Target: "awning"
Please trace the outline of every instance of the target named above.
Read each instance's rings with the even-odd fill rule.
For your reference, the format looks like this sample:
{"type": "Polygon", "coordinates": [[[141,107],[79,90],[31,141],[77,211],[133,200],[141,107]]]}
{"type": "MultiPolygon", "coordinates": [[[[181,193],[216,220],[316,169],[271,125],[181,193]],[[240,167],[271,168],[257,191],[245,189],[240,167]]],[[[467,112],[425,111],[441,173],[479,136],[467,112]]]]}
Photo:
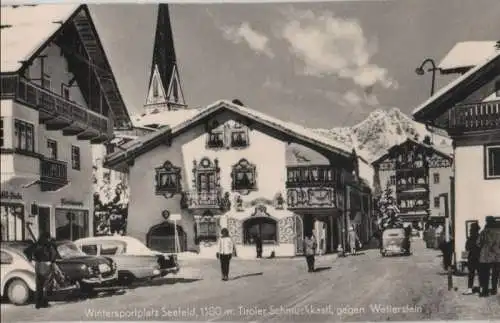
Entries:
{"type": "Polygon", "coordinates": [[[7,199],[5,200],[14,199],[22,199],[23,197],[22,195],[25,190],[31,186],[36,184],[40,181],[36,178],[18,177],[11,177],[4,180],[3,177],[0,184],[1,192],[1,199],[7,199]]]}

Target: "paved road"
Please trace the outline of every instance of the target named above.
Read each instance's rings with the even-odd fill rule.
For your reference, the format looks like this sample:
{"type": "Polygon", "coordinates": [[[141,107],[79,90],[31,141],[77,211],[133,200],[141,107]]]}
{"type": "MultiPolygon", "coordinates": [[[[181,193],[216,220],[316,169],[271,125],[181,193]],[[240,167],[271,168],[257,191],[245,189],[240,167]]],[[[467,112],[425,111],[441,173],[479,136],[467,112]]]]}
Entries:
{"type": "MultiPolygon", "coordinates": [[[[481,299],[476,296],[462,296],[460,291],[447,291],[446,276],[441,275],[440,260],[436,251],[424,249],[422,242],[416,240],[414,255],[409,257],[396,257],[382,258],[376,250],[369,250],[357,256],[335,259],[330,256],[321,257],[317,263],[318,273],[306,273],[304,259],[240,260],[232,261],[231,281],[221,282],[216,260],[190,260],[183,264],[186,269],[185,279],[172,278],[157,282],[154,286],[140,287],[129,290],[124,294],[70,303],[57,303],[49,310],[36,310],[31,306],[18,307],[2,304],[2,319],[7,322],[22,321],[87,320],[147,320],[250,321],[384,321],[428,320],[484,319],[500,318],[500,296],[481,299]]],[[[455,278],[455,282],[460,289],[464,288],[465,278],[455,278]]]]}

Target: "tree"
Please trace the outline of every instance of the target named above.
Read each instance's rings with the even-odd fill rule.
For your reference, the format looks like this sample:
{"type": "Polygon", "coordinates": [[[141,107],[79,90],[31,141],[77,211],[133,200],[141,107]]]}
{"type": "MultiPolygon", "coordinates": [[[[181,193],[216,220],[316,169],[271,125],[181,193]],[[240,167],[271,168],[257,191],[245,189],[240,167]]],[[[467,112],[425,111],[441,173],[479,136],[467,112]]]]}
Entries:
{"type": "Polygon", "coordinates": [[[398,214],[399,210],[394,199],[392,195],[393,191],[390,187],[390,183],[388,182],[382,194],[379,198],[377,202],[378,212],[378,221],[379,229],[383,230],[389,227],[397,226],[400,222],[399,216],[398,214]]]}

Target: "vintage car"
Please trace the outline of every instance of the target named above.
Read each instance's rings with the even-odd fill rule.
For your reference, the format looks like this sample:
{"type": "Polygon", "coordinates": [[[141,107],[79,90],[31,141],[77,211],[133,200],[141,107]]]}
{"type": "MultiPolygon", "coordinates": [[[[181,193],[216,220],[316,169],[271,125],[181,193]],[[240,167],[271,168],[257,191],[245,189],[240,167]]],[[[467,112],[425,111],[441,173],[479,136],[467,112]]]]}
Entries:
{"type": "Polygon", "coordinates": [[[19,305],[24,305],[29,301],[36,288],[34,266],[26,257],[23,253],[16,249],[6,246],[5,247],[3,241],[0,250],[1,255],[0,260],[0,292],[2,297],[6,297],[12,304],[19,305]]]}
{"type": "MultiPolygon", "coordinates": [[[[109,258],[97,256],[91,256],[84,253],[71,241],[64,240],[55,242],[57,250],[57,258],[56,263],[68,280],[70,284],[78,284],[85,294],[91,294],[96,287],[105,287],[114,285],[118,277],[117,267],[114,261],[109,258]]],[[[17,254],[22,255],[29,264],[27,252],[27,248],[31,245],[32,241],[11,241],[9,242],[2,242],[2,250],[7,249],[17,251],[17,254]]]]}
{"type": "Polygon", "coordinates": [[[411,254],[410,247],[411,244],[409,235],[406,233],[404,228],[388,228],[383,231],[382,236],[382,246],[380,252],[383,257],[389,255],[395,255],[395,254],[407,256],[411,254]]]}
{"type": "Polygon", "coordinates": [[[167,255],[151,250],[138,240],[132,237],[126,236],[101,236],[99,237],[93,237],[85,238],[75,241],[76,244],[81,250],[90,255],[111,257],[116,263],[118,268],[119,282],[127,285],[136,280],[149,279],[158,277],[162,277],[170,273],[177,273],[179,270],[176,254],[167,255]]]}

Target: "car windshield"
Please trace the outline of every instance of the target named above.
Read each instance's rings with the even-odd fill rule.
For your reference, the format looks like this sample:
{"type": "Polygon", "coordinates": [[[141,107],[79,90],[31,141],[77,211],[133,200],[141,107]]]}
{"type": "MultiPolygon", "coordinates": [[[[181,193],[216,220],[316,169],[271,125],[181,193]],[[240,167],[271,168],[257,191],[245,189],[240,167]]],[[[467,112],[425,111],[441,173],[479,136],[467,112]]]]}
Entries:
{"type": "Polygon", "coordinates": [[[62,259],[69,258],[86,255],[74,244],[69,242],[65,242],[65,243],[60,244],[57,246],[57,250],[62,259]]]}

